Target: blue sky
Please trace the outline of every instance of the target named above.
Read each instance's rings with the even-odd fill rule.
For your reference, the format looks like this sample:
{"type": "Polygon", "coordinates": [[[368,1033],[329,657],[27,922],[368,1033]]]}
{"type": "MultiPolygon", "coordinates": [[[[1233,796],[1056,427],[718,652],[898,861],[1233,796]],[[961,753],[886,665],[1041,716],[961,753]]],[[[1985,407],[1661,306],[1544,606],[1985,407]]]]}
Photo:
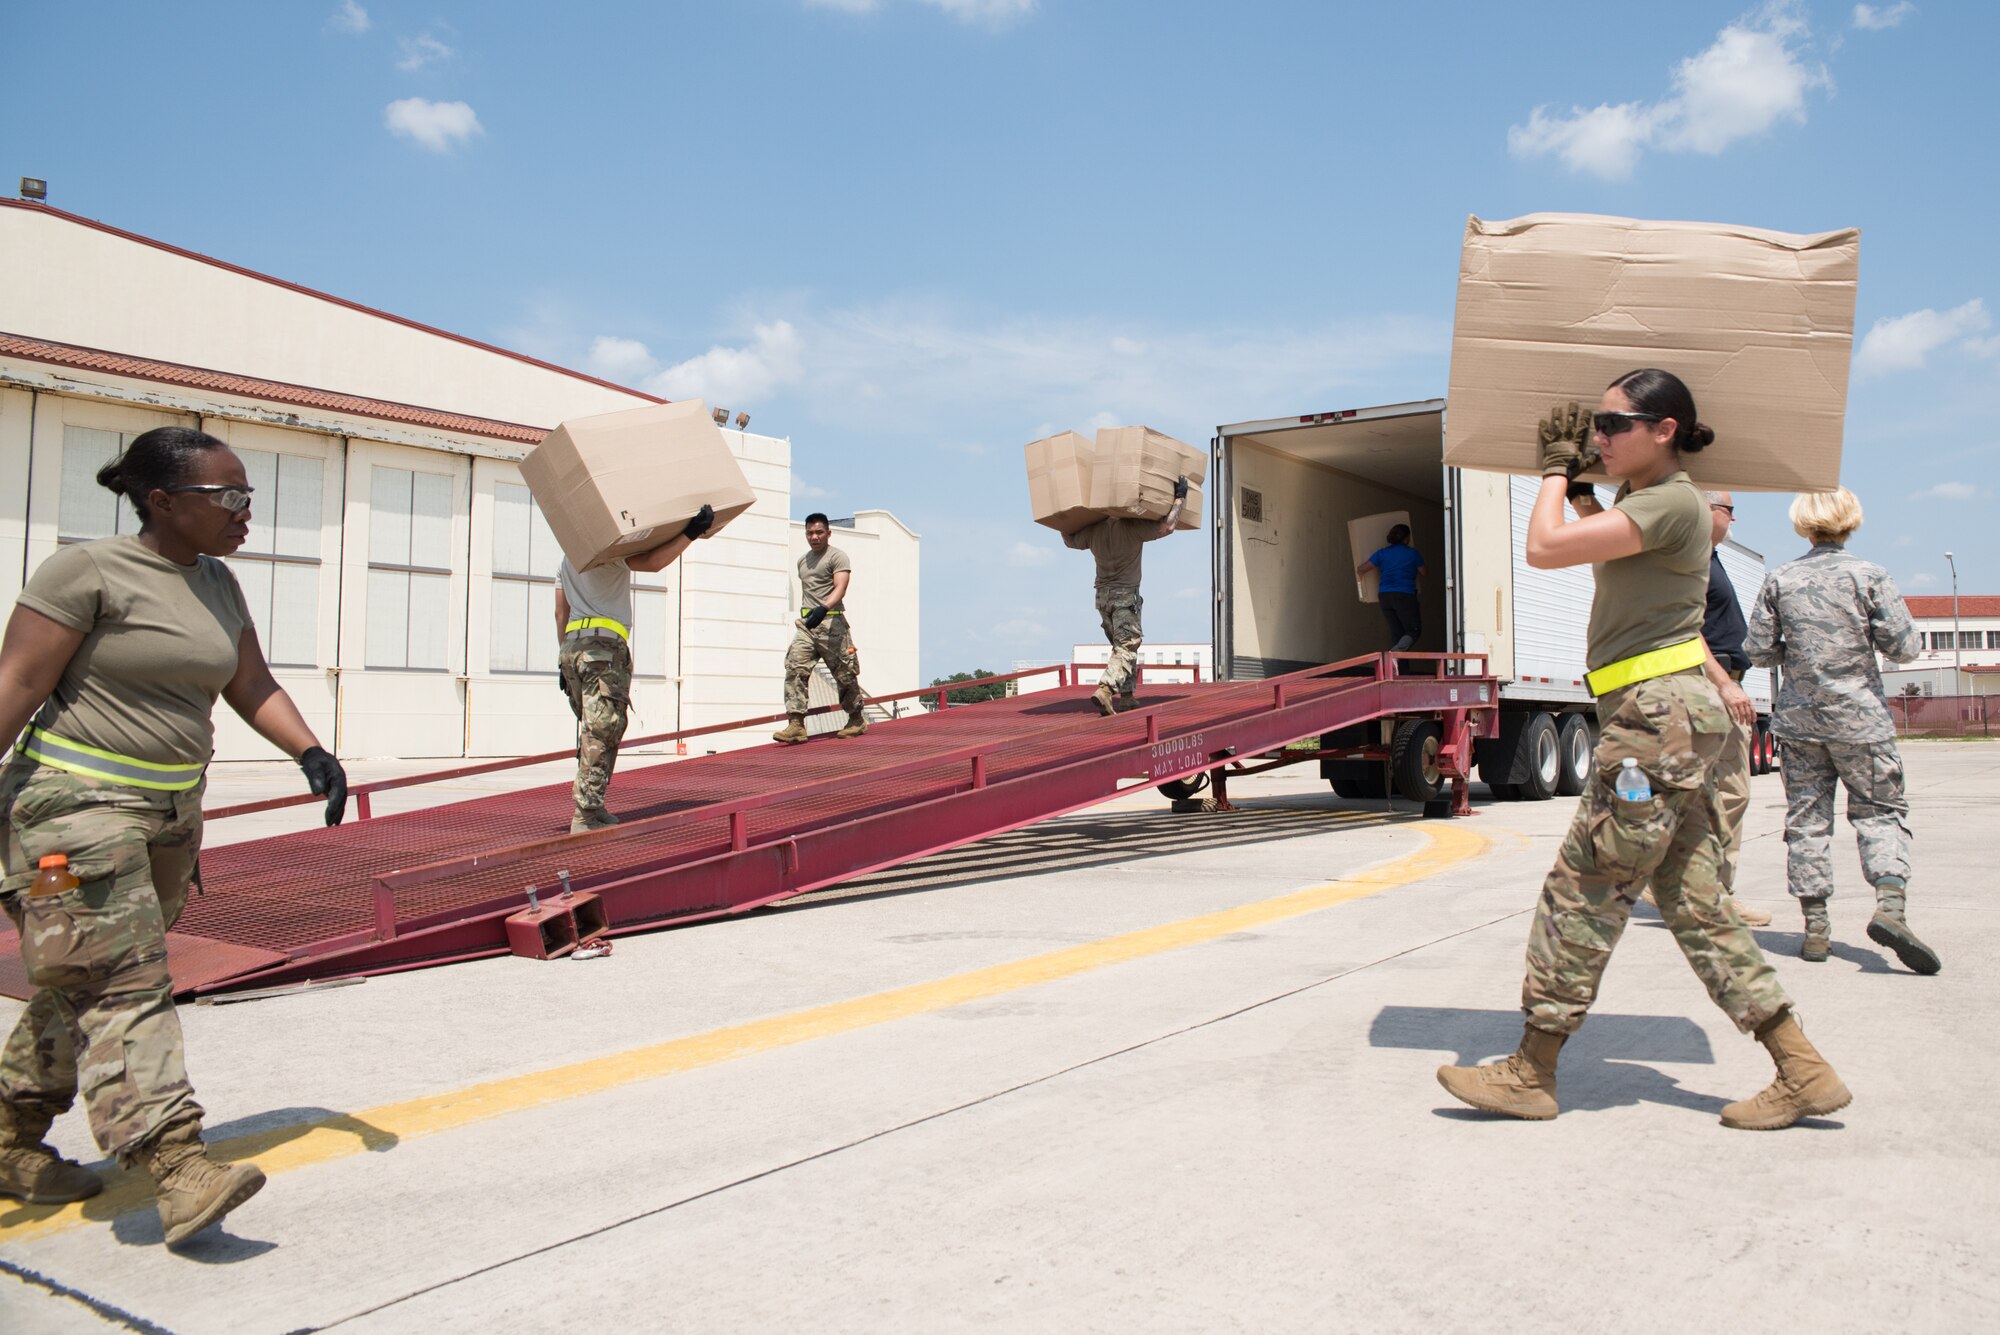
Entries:
{"type": "MultiPolygon", "coordinates": [[[[1096,635],[1088,560],[1029,523],[1019,447],[1045,429],[1139,420],[1200,445],[1217,423],[1442,395],[1463,219],[1552,210],[1727,221],[1797,231],[1863,228],[1862,271],[1844,473],[1870,514],[1854,548],[1887,564],[1907,592],[1947,592],[1944,549],[1957,552],[1962,592],[2000,593],[1996,183],[1990,59],[2000,40],[2000,8],[1982,3],[1585,5],[1088,3],[1084,0],[792,0],[548,6],[312,0],[305,3],[18,5],[8,18],[9,76],[0,90],[0,176],[46,176],[55,205],[427,322],[675,396],[699,394],[794,440],[796,512],[887,507],[924,535],[926,674],[1053,656],[1096,635]]],[[[1149,549],[1146,626],[1154,641],[1208,638],[1206,542],[1187,534],[1149,549]]],[[[1743,497],[1738,536],[1777,560],[1798,552],[1780,497],[1743,497]]]]}

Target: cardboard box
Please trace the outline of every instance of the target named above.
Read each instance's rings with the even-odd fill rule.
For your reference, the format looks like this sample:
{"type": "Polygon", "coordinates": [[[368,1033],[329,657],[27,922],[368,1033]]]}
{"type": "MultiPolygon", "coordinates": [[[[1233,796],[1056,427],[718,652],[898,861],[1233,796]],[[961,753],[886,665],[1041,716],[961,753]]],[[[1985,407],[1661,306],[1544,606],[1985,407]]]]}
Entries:
{"type": "Polygon", "coordinates": [[[1065,432],[1027,444],[1025,452],[1033,520],[1068,535],[1104,517],[1104,512],[1091,508],[1089,500],[1091,470],[1096,454],[1094,442],[1075,432],[1065,432]]]}
{"type": "Polygon", "coordinates": [[[569,420],[556,427],[520,464],[521,474],[541,508],[554,535],[573,565],[582,570],[648,551],[674,538],[705,503],[715,509],[714,533],[752,506],[754,494],[703,401],[692,400],[569,420]]]}
{"type": "MultiPolygon", "coordinates": [[[[1407,511],[1396,511],[1360,517],[1347,522],[1352,557],[1351,565],[1358,566],[1387,544],[1387,534],[1398,524],[1409,525],[1410,519],[1407,511]]],[[[1357,591],[1362,602],[1379,603],[1379,570],[1372,569],[1357,578],[1357,591]]]]}
{"type": "Polygon", "coordinates": [[[1176,528],[1185,531],[1201,527],[1201,484],[1205,479],[1207,454],[1188,445],[1145,426],[1105,427],[1097,432],[1095,457],[1090,476],[1089,504],[1106,515],[1153,519],[1164,518],[1172,506],[1175,481],[1183,475],[1189,480],[1189,492],[1176,528]]]}
{"type": "Polygon", "coordinates": [[[1686,457],[1691,478],[1709,488],[1775,491],[1823,490],[1838,486],[1858,269],[1858,230],[1802,235],[1715,224],[1643,221],[1587,215],[1537,214],[1499,223],[1470,218],[1465,235],[1453,335],[1444,462],[1462,467],[1516,473],[1539,473],[1536,425],[1554,405],[1576,400],[1594,408],[1607,384],[1630,370],[1656,366],[1681,376],[1694,395],[1699,418],[1717,433],[1713,446],[1686,457]]]}

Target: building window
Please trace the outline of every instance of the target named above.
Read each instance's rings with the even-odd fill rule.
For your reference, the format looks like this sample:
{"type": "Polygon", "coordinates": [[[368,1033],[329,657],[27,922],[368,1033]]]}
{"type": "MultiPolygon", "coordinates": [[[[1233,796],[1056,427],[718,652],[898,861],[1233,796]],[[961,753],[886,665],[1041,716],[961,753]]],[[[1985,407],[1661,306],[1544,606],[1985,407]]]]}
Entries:
{"type": "Polygon", "coordinates": [[[496,482],[494,489],[491,667],[494,672],[554,673],[557,669],[555,614],[556,571],[562,555],[538,506],[526,486],[496,482]]]}
{"type": "Polygon", "coordinates": [[[1942,651],[1949,652],[1953,647],[1953,637],[1952,632],[1945,631],[1941,632],[1932,632],[1929,637],[1931,650],[1942,651]]]}
{"type": "Polygon", "coordinates": [[[1976,650],[1981,647],[1982,633],[1978,631],[1959,631],[1958,636],[1958,648],[1963,649],[1971,649],[1976,650]]]}
{"type": "Polygon", "coordinates": [[[318,622],[324,465],[319,458],[237,448],[254,493],[250,531],[244,546],[227,561],[243,590],[267,657],[272,666],[311,667],[318,665],[318,622]]]}
{"type": "Polygon", "coordinates": [[[65,544],[139,532],[140,522],[132,505],[121,496],[96,484],[96,472],[123,451],[137,433],[122,433],[75,426],[65,426],[58,521],[58,539],[65,544]]]}
{"type": "Polygon", "coordinates": [[[365,664],[370,668],[449,671],[448,636],[453,477],[374,465],[371,476],[365,664]]]}
{"type": "Polygon", "coordinates": [[[2000,630],[1991,630],[1986,632],[1986,648],[1990,650],[2000,650],[2000,630]]]}

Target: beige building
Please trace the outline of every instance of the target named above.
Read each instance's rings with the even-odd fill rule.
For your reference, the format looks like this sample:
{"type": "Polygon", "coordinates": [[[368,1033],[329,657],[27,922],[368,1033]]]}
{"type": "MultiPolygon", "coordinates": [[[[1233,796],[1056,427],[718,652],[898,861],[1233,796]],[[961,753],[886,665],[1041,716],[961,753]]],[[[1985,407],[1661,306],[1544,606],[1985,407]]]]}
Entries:
{"type": "MultiPolygon", "coordinates": [[[[561,749],[574,738],[568,709],[547,684],[555,669],[554,573],[559,554],[515,464],[556,421],[658,401],[651,396],[39,205],[0,200],[0,593],[10,602],[34,567],[60,545],[132,530],[135,517],[92,477],[130,438],[157,425],[193,425],[227,440],[243,457],[258,494],[251,540],[230,562],[249,597],[273,669],[323,739],[344,756],[477,757],[561,749]]],[[[792,610],[791,442],[741,431],[724,432],[758,498],[754,508],[661,574],[637,576],[633,734],[644,735],[777,713],[792,610]]],[[[218,759],[269,758],[273,750],[223,708],[218,711],[218,759]]],[[[885,668],[907,657],[914,686],[915,596],[906,629],[884,624],[872,647],[885,668]]],[[[702,750],[749,744],[767,729],[703,740],[702,750]]],[[[918,544],[911,534],[899,561],[914,588],[918,544]]]]}

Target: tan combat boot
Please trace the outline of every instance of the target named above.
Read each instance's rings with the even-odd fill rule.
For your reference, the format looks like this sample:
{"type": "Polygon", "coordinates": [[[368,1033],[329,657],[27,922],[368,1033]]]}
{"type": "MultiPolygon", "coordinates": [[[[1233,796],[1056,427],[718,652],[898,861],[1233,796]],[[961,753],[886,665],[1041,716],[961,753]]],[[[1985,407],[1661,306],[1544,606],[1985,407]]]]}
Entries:
{"type": "Polygon", "coordinates": [[[1115,712],[1115,706],[1112,693],[1108,688],[1101,686],[1093,694],[1091,699],[1100,714],[1104,716],[1112,716],[1115,712]]]}
{"type": "Polygon", "coordinates": [[[1550,1120],[1558,1115],[1556,1072],[1558,1054],[1567,1037],[1527,1025],[1518,1052],[1497,1063],[1470,1067],[1441,1066],[1436,1074],[1441,1085],[1456,1098],[1475,1108],[1528,1120],[1550,1120]]]}
{"type": "Polygon", "coordinates": [[[1763,910],[1744,904],[1731,893],[1727,901],[1735,907],[1738,916],[1745,925],[1754,928],[1772,925],[1773,919],[1771,914],[1763,910]]]}
{"type": "Polygon", "coordinates": [[[836,732],[836,736],[840,738],[852,738],[862,736],[867,731],[867,723],[861,711],[857,710],[849,713],[846,724],[836,732]]]}
{"type": "Polygon", "coordinates": [[[199,1122],[191,1119],[175,1123],[160,1131],[136,1157],[156,1183],[158,1211],[169,1247],[186,1241],[250,1199],[265,1185],[265,1175],[254,1163],[220,1164],[209,1157],[201,1138],[199,1122]]]}
{"type": "Polygon", "coordinates": [[[1827,898],[1803,898],[1799,901],[1804,917],[1804,938],[1799,957],[1810,962],[1824,962],[1830,957],[1830,917],[1827,898]]]}
{"type": "Polygon", "coordinates": [[[773,734],[773,740],[787,745],[803,743],[808,740],[803,714],[789,714],[786,727],[773,734]]]}
{"type": "Polygon", "coordinates": [[[578,834],[619,824],[619,818],[604,808],[577,808],[570,827],[571,834],[578,834]]]}
{"type": "Polygon", "coordinates": [[[1829,1114],[1845,1107],[1851,1102],[1851,1092],[1804,1035],[1793,1013],[1789,1009],[1759,1029],[1757,1037],[1774,1059],[1778,1074],[1769,1086],[1753,1098],[1727,1105],[1719,1116],[1723,1124],[1734,1129],[1771,1130],[1787,1128],[1805,1116],[1829,1114]]]}
{"type": "Polygon", "coordinates": [[[1905,885],[1901,880],[1886,878],[1876,884],[1877,909],[1866,931],[1871,940],[1893,951],[1904,965],[1919,975],[1936,975],[1941,969],[1941,962],[1936,953],[1917,937],[1906,921],[1905,885]]]}
{"type": "Polygon", "coordinates": [[[61,1204],[83,1200],[100,1193],[103,1184],[96,1174],[62,1157],[43,1141],[53,1120],[0,1102],[0,1196],[9,1196],[31,1204],[61,1204]]]}

